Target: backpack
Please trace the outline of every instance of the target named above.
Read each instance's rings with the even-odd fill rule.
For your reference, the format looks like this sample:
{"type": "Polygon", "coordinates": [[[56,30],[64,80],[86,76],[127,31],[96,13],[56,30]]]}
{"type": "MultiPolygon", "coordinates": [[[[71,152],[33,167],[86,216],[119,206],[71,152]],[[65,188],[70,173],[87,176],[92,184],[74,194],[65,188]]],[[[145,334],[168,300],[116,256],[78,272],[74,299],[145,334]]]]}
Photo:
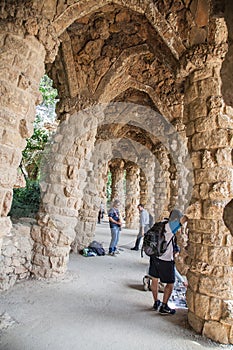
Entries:
{"type": "Polygon", "coordinates": [[[165,225],[166,225],[168,221],[163,220],[165,221],[158,222],[153,225],[144,235],[142,247],[141,252],[141,256],[143,256],[143,251],[144,251],[146,255],[150,256],[154,255],[157,257],[159,257],[166,252],[168,246],[173,239],[173,236],[168,243],[166,240],[165,235],[165,225]]]}
{"type": "Polygon", "coordinates": [[[102,244],[96,241],[93,241],[89,244],[88,249],[91,251],[95,253],[99,256],[105,255],[105,250],[102,245],[102,244]]]}

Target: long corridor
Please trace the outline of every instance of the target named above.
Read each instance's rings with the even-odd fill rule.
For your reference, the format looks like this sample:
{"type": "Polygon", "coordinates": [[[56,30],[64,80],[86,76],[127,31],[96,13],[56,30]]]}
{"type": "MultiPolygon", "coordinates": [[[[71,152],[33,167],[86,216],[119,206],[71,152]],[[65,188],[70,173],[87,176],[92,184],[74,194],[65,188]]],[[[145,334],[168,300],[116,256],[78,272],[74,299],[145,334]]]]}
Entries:
{"type": "MultiPolygon", "coordinates": [[[[148,259],[145,255],[142,259],[139,252],[131,251],[137,231],[133,230],[122,229],[119,245],[120,253],[117,257],[108,256],[86,257],[81,255],[71,254],[67,273],[62,279],[56,280],[25,281],[17,284],[10,290],[1,294],[0,303],[0,329],[1,335],[0,350],[79,350],[83,349],[108,350],[127,350],[131,349],[150,350],[187,350],[233,349],[231,345],[225,346],[217,344],[196,334],[189,327],[187,321],[187,312],[186,308],[178,309],[174,316],[162,316],[151,310],[152,304],[152,294],[143,290],[142,279],[147,270],[148,264],[148,259]]],[[[110,231],[106,221],[97,226],[95,240],[102,243],[107,249],[110,239],[110,231]]]]}

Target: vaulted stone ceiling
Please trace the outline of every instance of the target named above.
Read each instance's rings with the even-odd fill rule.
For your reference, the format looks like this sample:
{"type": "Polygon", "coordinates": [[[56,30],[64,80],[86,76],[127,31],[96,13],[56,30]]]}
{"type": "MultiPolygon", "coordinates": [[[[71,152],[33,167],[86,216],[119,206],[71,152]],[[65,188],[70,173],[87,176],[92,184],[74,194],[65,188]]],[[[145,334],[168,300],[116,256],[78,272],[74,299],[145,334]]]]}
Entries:
{"type": "MultiPolygon", "coordinates": [[[[158,96],[166,105],[173,104],[175,99],[179,98],[178,86],[175,86],[176,73],[179,62],[172,51],[145,16],[128,9],[114,5],[107,5],[95,12],[79,19],[72,23],[62,35],[62,44],[55,64],[56,68],[52,76],[63,98],[70,95],[74,98],[78,95],[90,101],[108,102],[115,100],[128,101],[133,99],[130,90],[133,86],[134,90],[146,90],[145,86],[153,91],[154,95],[158,96]]],[[[148,103],[153,105],[153,109],[158,110],[156,103],[148,103]]],[[[183,36],[183,42],[188,42],[188,38],[183,36]]]]}

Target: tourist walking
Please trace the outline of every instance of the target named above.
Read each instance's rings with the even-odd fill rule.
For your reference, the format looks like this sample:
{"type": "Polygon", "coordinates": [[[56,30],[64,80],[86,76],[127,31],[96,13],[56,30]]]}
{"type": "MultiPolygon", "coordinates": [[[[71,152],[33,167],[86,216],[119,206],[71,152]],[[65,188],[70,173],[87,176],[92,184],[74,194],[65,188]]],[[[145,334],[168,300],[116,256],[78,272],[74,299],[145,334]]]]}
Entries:
{"type": "Polygon", "coordinates": [[[149,229],[149,223],[150,219],[148,211],[144,208],[144,205],[140,203],[138,206],[139,214],[139,232],[136,239],[135,246],[132,248],[130,249],[133,250],[138,251],[139,249],[140,244],[141,240],[144,235],[149,229]]]}

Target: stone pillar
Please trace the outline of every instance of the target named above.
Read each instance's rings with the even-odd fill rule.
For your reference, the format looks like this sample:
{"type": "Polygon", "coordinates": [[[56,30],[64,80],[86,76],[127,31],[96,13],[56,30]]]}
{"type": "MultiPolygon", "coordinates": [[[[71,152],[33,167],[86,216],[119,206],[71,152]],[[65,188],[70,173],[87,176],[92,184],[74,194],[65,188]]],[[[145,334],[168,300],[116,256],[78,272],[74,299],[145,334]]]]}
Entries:
{"type": "Polygon", "coordinates": [[[129,162],[126,165],[126,206],[125,211],[126,221],[125,223],[127,228],[132,229],[137,229],[139,224],[139,216],[137,206],[139,204],[140,200],[140,170],[138,166],[129,162]]]}
{"type": "Polygon", "coordinates": [[[97,142],[95,145],[95,150],[92,154],[88,174],[87,173],[86,185],[84,189],[82,206],[79,211],[78,222],[76,226],[76,236],[74,240],[71,245],[73,251],[77,252],[84,248],[88,246],[90,242],[94,239],[94,235],[101,201],[105,204],[106,202],[106,196],[105,198],[106,189],[108,166],[108,160],[111,159],[111,141],[106,141],[104,142],[97,142]]]}
{"type": "MultiPolygon", "coordinates": [[[[189,285],[187,293],[188,313],[188,319],[191,326],[198,332],[216,341],[223,343],[233,343],[233,327],[232,323],[233,313],[233,266],[232,261],[233,239],[223,221],[223,213],[225,205],[233,197],[232,184],[233,178],[231,153],[232,145],[232,119],[225,114],[227,110],[220,95],[221,82],[220,77],[221,59],[212,55],[212,50],[201,46],[198,51],[203,55],[199,59],[199,69],[193,70],[186,82],[185,89],[184,119],[187,126],[187,135],[190,139],[189,146],[192,157],[195,182],[192,200],[187,213],[190,217],[189,224],[189,243],[188,247],[189,265],[188,279],[189,285]],[[200,62],[205,57],[203,67],[200,62]]],[[[220,47],[216,52],[220,53],[220,47]]],[[[196,52],[195,61],[198,56],[196,52]]]]}
{"type": "Polygon", "coordinates": [[[155,216],[154,221],[160,220],[167,216],[169,212],[169,201],[171,202],[174,197],[174,193],[171,193],[171,178],[172,174],[168,172],[168,168],[170,171],[170,161],[167,150],[160,144],[155,153],[156,158],[157,157],[158,161],[154,169],[154,185],[152,193],[153,193],[154,207],[154,212],[155,216]]]}
{"type": "Polygon", "coordinates": [[[1,26],[1,39],[0,44],[1,50],[1,72],[0,115],[1,136],[0,145],[0,188],[0,248],[1,250],[2,238],[9,233],[12,227],[10,217],[7,216],[10,210],[13,196],[13,188],[17,180],[17,170],[22,157],[22,152],[26,145],[26,139],[32,135],[33,131],[33,123],[35,115],[35,106],[39,101],[39,82],[44,73],[44,66],[45,52],[44,48],[34,36],[24,36],[23,29],[6,22],[4,26],[1,26]]]}
{"type": "Polygon", "coordinates": [[[115,199],[119,199],[121,203],[121,209],[120,207],[121,214],[124,218],[125,214],[125,197],[124,180],[125,182],[124,174],[124,170],[125,164],[123,160],[119,159],[112,160],[109,166],[112,177],[112,191],[111,200],[115,199]]]}

